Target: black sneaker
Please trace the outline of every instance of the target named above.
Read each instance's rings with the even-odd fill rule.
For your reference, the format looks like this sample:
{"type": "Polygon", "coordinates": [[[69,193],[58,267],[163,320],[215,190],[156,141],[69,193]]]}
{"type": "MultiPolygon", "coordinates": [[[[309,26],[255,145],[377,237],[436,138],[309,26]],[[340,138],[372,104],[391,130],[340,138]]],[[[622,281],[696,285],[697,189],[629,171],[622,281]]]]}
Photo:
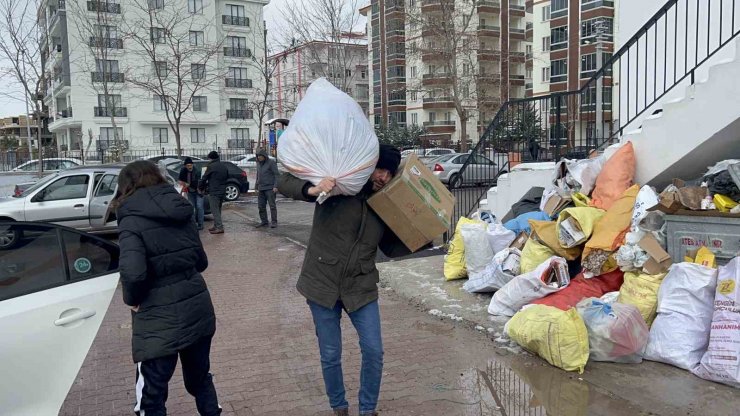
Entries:
{"type": "Polygon", "coordinates": [[[273,222],[272,224],[271,222],[270,228],[277,228],[277,222],[273,222]]]}
{"type": "Polygon", "coordinates": [[[268,223],[261,223],[256,225],[255,224],[255,228],[259,228],[266,227],[270,224],[268,223]]]}

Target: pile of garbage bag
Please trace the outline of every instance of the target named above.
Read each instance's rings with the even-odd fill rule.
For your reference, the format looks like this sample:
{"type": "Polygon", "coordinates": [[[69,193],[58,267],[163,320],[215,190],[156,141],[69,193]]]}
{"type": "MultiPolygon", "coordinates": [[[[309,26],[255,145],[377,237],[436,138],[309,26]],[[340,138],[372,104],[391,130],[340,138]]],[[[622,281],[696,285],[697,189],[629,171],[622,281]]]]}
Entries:
{"type": "Polygon", "coordinates": [[[479,212],[475,219],[461,218],[445,260],[445,279],[452,280],[468,277],[462,288],[471,293],[493,293],[488,309],[490,315],[509,317],[504,333],[525,349],[540,356],[551,364],[567,371],[583,371],[589,359],[634,365],[646,360],[662,362],[687,370],[705,379],[740,387],[740,268],[740,256],[718,267],[713,251],[704,247],[681,259],[672,258],[666,251],[665,215],[690,210],[723,213],[718,215],[740,214],[740,161],[724,161],[709,169],[695,187],[677,179],[659,194],[653,187],[634,184],[635,156],[631,142],[609,147],[604,154],[589,160],[564,160],[559,163],[550,189],[533,188],[500,223],[491,211],[479,212]]]}

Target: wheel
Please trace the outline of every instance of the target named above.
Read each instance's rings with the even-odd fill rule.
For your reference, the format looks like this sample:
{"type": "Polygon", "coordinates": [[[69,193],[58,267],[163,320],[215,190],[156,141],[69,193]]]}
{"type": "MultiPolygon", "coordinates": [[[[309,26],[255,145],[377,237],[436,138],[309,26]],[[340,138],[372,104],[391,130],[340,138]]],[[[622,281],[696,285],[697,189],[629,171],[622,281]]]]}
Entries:
{"type": "Polygon", "coordinates": [[[449,179],[449,188],[451,189],[455,189],[459,188],[462,184],[462,180],[461,176],[457,173],[454,173],[449,179]]]}
{"type": "Polygon", "coordinates": [[[22,231],[12,226],[2,226],[0,229],[0,250],[5,250],[10,249],[16,246],[22,238],[22,231]]]}
{"type": "Polygon", "coordinates": [[[239,186],[235,184],[230,183],[226,185],[225,192],[225,197],[226,201],[234,201],[238,199],[240,194],[239,186]]]}

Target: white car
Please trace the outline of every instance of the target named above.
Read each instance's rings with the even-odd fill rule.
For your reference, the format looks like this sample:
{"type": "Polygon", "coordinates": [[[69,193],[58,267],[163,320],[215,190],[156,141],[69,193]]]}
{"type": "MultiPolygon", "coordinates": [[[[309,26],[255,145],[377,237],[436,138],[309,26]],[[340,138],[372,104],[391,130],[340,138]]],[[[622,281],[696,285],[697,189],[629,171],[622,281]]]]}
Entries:
{"type": "Polygon", "coordinates": [[[58,225],[45,223],[11,222],[0,220],[0,234],[22,235],[20,243],[8,249],[0,250],[0,354],[3,358],[0,368],[0,414],[19,416],[57,415],[93,342],[115,292],[119,278],[118,268],[119,250],[115,244],[91,235],[58,225]]]}
{"type": "MultiPolygon", "coordinates": [[[[229,161],[233,163],[242,169],[252,169],[256,168],[257,164],[257,158],[256,154],[244,154],[231,158],[229,161]]],[[[276,159],[272,156],[269,158],[274,160],[276,159]]]]}
{"type": "MultiPolygon", "coordinates": [[[[82,161],[78,159],[68,158],[42,158],[44,172],[45,171],[59,171],[83,165],[82,161]]],[[[39,160],[35,159],[22,164],[13,169],[13,172],[35,172],[39,170],[39,160]]]]}
{"type": "Polygon", "coordinates": [[[456,153],[455,150],[446,148],[431,148],[427,149],[411,149],[403,150],[401,153],[402,158],[405,158],[412,154],[416,154],[420,158],[432,158],[445,155],[456,153]]]}

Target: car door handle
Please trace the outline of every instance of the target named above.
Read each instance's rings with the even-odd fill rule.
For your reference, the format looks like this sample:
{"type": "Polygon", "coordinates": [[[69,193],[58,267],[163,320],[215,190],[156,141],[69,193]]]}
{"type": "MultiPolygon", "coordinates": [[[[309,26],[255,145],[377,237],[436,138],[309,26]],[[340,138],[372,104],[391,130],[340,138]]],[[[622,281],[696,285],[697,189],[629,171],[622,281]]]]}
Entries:
{"type": "MultiPolygon", "coordinates": [[[[61,317],[53,322],[55,326],[63,326],[68,325],[75,322],[95,316],[96,312],[92,310],[85,311],[81,311],[65,316],[61,317]]],[[[64,315],[64,313],[61,314],[64,315]]]]}
{"type": "Polygon", "coordinates": [[[84,208],[84,204],[77,204],[73,206],[75,207],[73,208],[84,208]]]}

